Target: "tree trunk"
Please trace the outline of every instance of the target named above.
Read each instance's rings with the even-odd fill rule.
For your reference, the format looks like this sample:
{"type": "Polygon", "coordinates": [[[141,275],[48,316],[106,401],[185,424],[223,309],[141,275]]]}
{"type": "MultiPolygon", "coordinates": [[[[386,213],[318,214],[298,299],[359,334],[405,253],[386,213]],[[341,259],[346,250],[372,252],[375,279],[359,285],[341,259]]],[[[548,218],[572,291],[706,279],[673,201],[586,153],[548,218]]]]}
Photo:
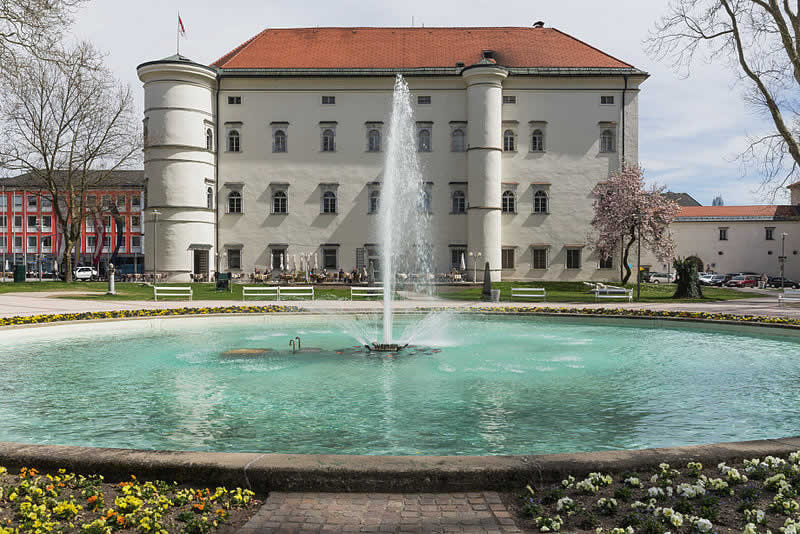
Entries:
{"type": "Polygon", "coordinates": [[[65,273],[65,281],[70,284],[73,280],[72,255],[75,242],[74,240],[66,240],[65,243],[65,260],[64,265],[65,273]]]}
{"type": "Polygon", "coordinates": [[[625,270],[625,273],[622,280],[622,284],[627,283],[631,276],[632,271],[628,263],[628,259],[631,246],[636,242],[636,236],[632,232],[630,241],[624,246],[622,264],[625,270]]]}

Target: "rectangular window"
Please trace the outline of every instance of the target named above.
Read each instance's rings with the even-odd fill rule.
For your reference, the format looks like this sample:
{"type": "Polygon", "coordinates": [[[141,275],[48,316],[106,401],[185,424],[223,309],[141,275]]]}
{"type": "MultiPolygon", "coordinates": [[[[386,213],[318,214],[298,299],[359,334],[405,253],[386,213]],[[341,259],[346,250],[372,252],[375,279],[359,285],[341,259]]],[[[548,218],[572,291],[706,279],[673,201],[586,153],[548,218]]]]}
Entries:
{"type": "Polygon", "coordinates": [[[134,248],[140,248],[141,246],[141,237],[139,236],[132,236],[131,239],[131,247],[134,248]]]}
{"type": "Polygon", "coordinates": [[[37,236],[28,236],[27,239],[27,251],[30,252],[35,252],[37,249],[37,236]]]}
{"type": "Polygon", "coordinates": [[[466,251],[462,249],[455,248],[451,248],[451,269],[461,270],[461,266],[462,256],[464,257],[464,261],[465,267],[467,260],[466,255],[466,251]]]}
{"type": "Polygon", "coordinates": [[[0,230],[5,230],[7,227],[7,216],[3,215],[0,215],[0,230]]]}
{"type": "Polygon", "coordinates": [[[533,257],[532,268],[534,269],[543,270],[547,269],[547,248],[533,248],[533,257]]]}
{"type": "Polygon", "coordinates": [[[230,269],[241,269],[241,249],[227,249],[228,267],[230,269]]]}
{"type": "Polygon", "coordinates": [[[126,197],[123,195],[118,195],[116,198],[116,202],[118,209],[122,210],[124,211],[126,207],[126,197]]]}
{"type": "Polygon", "coordinates": [[[111,242],[111,237],[107,235],[103,237],[103,247],[104,251],[108,251],[110,250],[111,242]]]}
{"type": "Polygon", "coordinates": [[[141,197],[138,193],[131,198],[131,204],[134,209],[140,208],[141,206],[141,197]]]}
{"type": "Polygon", "coordinates": [[[23,217],[20,215],[15,215],[13,219],[13,226],[15,230],[21,230],[23,223],[23,217]]]}
{"type": "Polygon", "coordinates": [[[87,247],[88,251],[95,251],[97,246],[97,237],[95,236],[88,236],[87,239],[87,247]]]}
{"type": "Polygon", "coordinates": [[[427,105],[431,104],[431,96],[418,96],[417,101],[418,105],[427,105]]]}
{"type": "Polygon", "coordinates": [[[141,220],[140,216],[132,216],[131,219],[131,229],[135,229],[140,227],[141,220]]]}
{"type": "Polygon", "coordinates": [[[27,195],[27,201],[28,209],[36,210],[37,206],[37,197],[34,195],[27,195]]]}
{"type": "Polygon", "coordinates": [[[511,248],[507,249],[502,249],[501,255],[502,253],[501,259],[502,269],[515,269],[514,256],[515,249],[511,248]]]}
{"type": "Polygon", "coordinates": [[[581,249],[567,249],[567,256],[566,269],[581,269],[581,249]]]}
{"type": "Polygon", "coordinates": [[[105,209],[109,208],[111,205],[111,196],[109,195],[102,195],[101,200],[101,206],[104,210],[105,209]]]}
{"type": "Polygon", "coordinates": [[[602,257],[599,262],[599,268],[602,269],[613,269],[613,258],[610,256],[604,259],[602,257]]]}
{"type": "Polygon", "coordinates": [[[86,206],[89,208],[93,208],[97,206],[97,197],[93,195],[88,195],[86,198],[86,206]]]}
{"type": "Polygon", "coordinates": [[[765,239],[768,240],[774,240],[774,232],[775,228],[773,227],[766,227],[765,230],[765,239]]]}
{"type": "Polygon", "coordinates": [[[728,228],[719,228],[719,239],[720,241],[724,241],[728,240],[728,228]]]}
{"type": "Polygon", "coordinates": [[[23,203],[23,199],[22,195],[13,195],[12,202],[13,207],[14,211],[21,211],[22,209],[23,203]]]}
{"type": "Polygon", "coordinates": [[[103,222],[105,229],[105,231],[110,231],[111,229],[111,216],[107,215],[103,217],[103,222]]]}
{"type": "Polygon", "coordinates": [[[516,96],[508,95],[504,95],[503,98],[503,104],[516,104],[516,96]]]}
{"type": "Polygon", "coordinates": [[[5,194],[0,194],[0,211],[5,211],[6,209],[7,198],[5,194]]]}
{"type": "Polygon", "coordinates": [[[16,252],[22,252],[23,240],[22,236],[14,236],[13,241],[13,245],[15,253],[16,252]]]}
{"type": "Polygon", "coordinates": [[[52,237],[50,236],[43,236],[42,239],[42,248],[46,250],[44,251],[48,251],[51,249],[52,245],[52,237]]]}
{"type": "Polygon", "coordinates": [[[243,102],[241,96],[228,96],[228,104],[231,105],[239,105],[243,102]]]}
{"type": "Polygon", "coordinates": [[[323,95],[321,101],[323,105],[335,105],[335,96],[325,95],[323,95]]]}
{"type": "Polygon", "coordinates": [[[41,202],[41,210],[44,211],[51,211],[52,209],[52,199],[48,197],[42,197],[41,202]]]}
{"type": "Polygon", "coordinates": [[[613,96],[601,96],[601,104],[604,105],[613,105],[615,101],[615,97],[613,96]]]}
{"type": "Polygon", "coordinates": [[[49,229],[52,228],[52,216],[42,216],[42,224],[43,228],[49,229]]]}
{"type": "Polygon", "coordinates": [[[324,248],[323,251],[323,267],[326,269],[330,269],[335,270],[338,268],[337,259],[337,254],[338,250],[335,248],[324,248]]]}
{"type": "MultiPolygon", "coordinates": [[[[7,239],[5,235],[0,234],[0,252],[5,252],[6,250],[7,239]]],[[[0,271],[2,271],[2,265],[0,265],[0,271]]]]}
{"type": "Polygon", "coordinates": [[[37,216],[30,216],[30,214],[27,218],[27,228],[30,232],[31,231],[37,228],[38,224],[38,221],[37,216]]]}

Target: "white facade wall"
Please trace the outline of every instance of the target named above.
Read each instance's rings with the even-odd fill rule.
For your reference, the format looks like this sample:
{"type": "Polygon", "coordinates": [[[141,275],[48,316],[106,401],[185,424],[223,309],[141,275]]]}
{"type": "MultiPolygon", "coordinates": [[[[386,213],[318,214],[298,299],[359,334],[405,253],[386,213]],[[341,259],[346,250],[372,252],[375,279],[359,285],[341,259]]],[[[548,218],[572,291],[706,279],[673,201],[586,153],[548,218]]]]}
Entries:
{"type": "MultiPolygon", "coordinates": [[[[782,245],[781,233],[788,233],[785,242],[785,254],[787,258],[785,266],[786,277],[796,280],[800,277],[800,221],[736,220],[721,220],[698,222],[674,222],[670,228],[676,247],[676,256],[683,258],[690,256],[698,256],[704,263],[704,269],[709,265],[714,272],[720,273],[753,272],[776,276],[780,274],[779,258],[782,245]],[[720,240],[719,228],[727,228],[727,240],[720,240]],[[773,228],[773,240],[766,240],[766,228],[773,228]]],[[[660,262],[650,254],[643,251],[642,264],[649,267],[651,271],[667,272],[667,263],[660,262]]]]}
{"type": "MultiPolygon", "coordinates": [[[[159,215],[159,249],[174,278],[192,271],[190,246],[208,242],[219,245],[219,271],[229,271],[226,250],[241,249],[242,273],[270,266],[272,248],[294,255],[322,253],[323,244],[338,244],[338,266],[348,271],[356,265],[356,250],[376,242],[376,215],[368,213],[368,193],[381,178],[384,153],[367,152],[367,123],[382,122],[383,144],[387,139],[393,83],[392,77],[220,77],[218,117],[211,82],[183,79],[187,83],[155,82],[139,72],[145,83],[151,144],[155,135],[167,147],[146,149],[146,175],[150,181],[149,206],[168,206],[169,216],[159,215]],[[205,184],[214,180],[214,154],[198,149],[202,128],[197,126],[212,116],[218,138],[218,236],[214,236],[214,213],[205,209],[205,184]],[[272,151],[273,123],[287,123],[287,153],[272,151]],[[321,123],[335,123],[336,152],[321,151],[321,123]],[[288,193],[288,214],[272,214],[272,194],[279,188],[288,193]],[[322,214],[321,196],[328,189],[336,190],[337,214],[322,214]],[[227,214],[227,197],[232,190],[243,194],[243,214],[227,214]],[[232,127],[240,131],[241,152],[227,151],[226,134],[232,127]],[[322,105],[322,95],[336,96],[336,105],[322,105]],[[242,104],[227,104],[229,96],[240,96],[242,104]]],[[[452,244],[482,254],[479,271],[485,258],[503,279],[616,280],[620,274],[616,260],[612,269],[599,270],[598,260],[586,246],[592,214],[591,190],[621,164],[623,77],[495,75],[499,86],[471,97],[467,87],[470,77],[409,77],[417,122],[432,122],[432,152],[419,154],[426,181],[432,182],[432,216],[434,263],[437,272],[450,271],[452,244]],[[468,145],[502,146],[502,132],[510,128],[517,134],[515,152],[473,150],[451,152],[451,132],[454,122],[467,123],[468,145]],[[490,217],[451,213],[451,193],[458,188],[466,191],[468,206],[494,208],[490,217]],[[516,213],[499,213],[498,188],[516,193],[516,213]],[[545,131],[545,151],[530,151],[531,120],[545,131]],[[532,269],[532,244],[548,247],[547,269],[532,269]],[[616,136],[614,153],[601,153],[599,143],[602,128],[611,128],[616,136]],[[533,214],[533,194],[540,189],[548,193],[549,209],[547,214],[533,214]],[[566,247],[582,248],[581,268],[566,268],[566,247]],[[500,248],[514,249],[514,268],[500,270],[500,248]],[[415,105],[418,95],[431,96],[431,105],[415,105]],[[601,105],[600,96],[614,95],[614,105],[601,105]],[[502,104],[502,96],[516,96],[516,104],[502,104]]],[[[645,78],[629,77],[625,111],[625,158],[635,164],[638,147],[638,86],[645,78]]],[[[174,78],[174,72],[166,71],[165,77],[174,78]]]]}

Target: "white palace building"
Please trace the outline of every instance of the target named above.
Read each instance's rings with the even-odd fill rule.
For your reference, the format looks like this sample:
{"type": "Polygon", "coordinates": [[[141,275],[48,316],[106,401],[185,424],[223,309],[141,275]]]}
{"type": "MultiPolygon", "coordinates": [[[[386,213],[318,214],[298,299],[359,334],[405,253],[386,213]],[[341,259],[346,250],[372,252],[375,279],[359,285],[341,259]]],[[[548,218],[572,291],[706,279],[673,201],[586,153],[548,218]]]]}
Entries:
{"type": "Polygon", "coordinates": [[[158,271],[177,281],[221,271],[248,273],[279,265],[280,258],[317,253],[321,268],[351,270],[377,260],[376,209],[380,198],[384,139],[387,134],[395,74],[404,74],[413,94],[419,153],[427,184],[435,270],[449,272],[465,254],[470,272],[475,258],[491,263],[492,279],[597,280],[618,278],[617,258],[604,263],[586,244],[592,216],[592,188],[625,162],[638,162],[638,93],[648,74],[556,29],[538,23],[530,27],[460,28],[309,28],[265,30],[207,67],[179,55],[141,64],[137,69],[145,91],[145,148],[147,269],[153,269],[154,246],[158,246],[158,271]]]}

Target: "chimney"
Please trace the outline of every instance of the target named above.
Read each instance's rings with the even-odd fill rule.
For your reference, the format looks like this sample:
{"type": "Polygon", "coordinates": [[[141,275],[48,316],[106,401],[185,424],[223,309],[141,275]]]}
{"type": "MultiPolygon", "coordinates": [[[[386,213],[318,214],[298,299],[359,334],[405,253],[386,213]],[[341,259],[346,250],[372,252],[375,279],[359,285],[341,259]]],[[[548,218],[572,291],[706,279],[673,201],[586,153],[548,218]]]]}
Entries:
{"type": "Polygon", "coordinates": [[[533,28],[543,28],[545,24],[544,21],[537,21],[533,24],[533,28]]]}

